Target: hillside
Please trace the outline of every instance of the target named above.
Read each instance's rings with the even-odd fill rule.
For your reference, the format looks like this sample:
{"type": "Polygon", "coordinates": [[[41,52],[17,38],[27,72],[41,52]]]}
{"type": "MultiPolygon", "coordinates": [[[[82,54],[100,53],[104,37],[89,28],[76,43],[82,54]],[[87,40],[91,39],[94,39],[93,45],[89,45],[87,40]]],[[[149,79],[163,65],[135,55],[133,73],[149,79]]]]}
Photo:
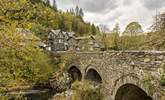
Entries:
{"type": "Polygon", "coordinates": [[[59,10],[58,11],[56,6],[51,6],[49,2],[44,2],[41,0],[1,0],[0,3],[0,20],[2,24],[1,25],[11,24],[12,23],[16,23],[18,28],[28,28],[38,36],[43,39],[47,36],[48,32],[53,29],[60,29],[64,31],[74,31],[76,34],[76,36],[82,36],[92,34],[96,35],[95,34],[99,33],[99,28],[92,24],[84,22],[83,18],[83,14],[84,14],[81,8],[77,7],[71,11],[65,12],[59,10]],[[77,14],[75,10],[77,10],[80,12],[77,14]]]}

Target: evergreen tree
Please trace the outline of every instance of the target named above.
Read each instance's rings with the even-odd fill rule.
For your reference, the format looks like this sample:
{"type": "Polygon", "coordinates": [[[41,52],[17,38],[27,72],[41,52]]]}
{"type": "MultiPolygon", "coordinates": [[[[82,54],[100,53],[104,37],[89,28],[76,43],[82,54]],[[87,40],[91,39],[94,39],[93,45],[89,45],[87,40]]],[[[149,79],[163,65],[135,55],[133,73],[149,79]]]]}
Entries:
{"type": "Polygon", "coordinates": [[[46,5],[49,6],[50,6],[50,0],[45,0],[46,5]]]}
{"type": "Polygon", "coordinates": [[[30,0],[30,2],[35,3],[39,3],[44,1],[41,0],[30,0]]]}
{"type": "Polygon", "coordinates": [[[56,0],[53,0],[53,7],[57,12],[57,7],[56,0]]]}
{"type": "Polygon", "coordinates": [[[79,8],[80,7],[76,6],[75,11],[75,15],[78,16],[79,16],[79,8]]]}
{"type": "Polygon", "coordinates": [[[79,12],[79,16],[82,17],[84,16],[84,13],[82,8],[80,8],[79,12]]]}
{"type": "Polygon", "coordinates": [[[96,32],[96,28],[94,24],[92,24],[91,29],[92,34],[95,35],[96,35],[97,31],[96,32]]]}

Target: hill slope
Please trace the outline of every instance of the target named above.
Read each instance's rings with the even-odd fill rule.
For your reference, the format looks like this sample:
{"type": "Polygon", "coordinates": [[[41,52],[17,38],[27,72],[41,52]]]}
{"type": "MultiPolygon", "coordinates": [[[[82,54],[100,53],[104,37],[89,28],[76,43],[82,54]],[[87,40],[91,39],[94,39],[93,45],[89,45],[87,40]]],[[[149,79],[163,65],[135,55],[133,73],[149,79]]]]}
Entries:
{"type": "MultiPolygon", "coordinates": [[[[40,0],[1,0],[0,3],[0,22],[2,23],[1,25],[9,24],[11,23],[15,23],[19,25],[16,27],[23,28],[27,28],[33,31],[38,36],[43,39],[44,39],[48,32],[52,29],[61,29],[65,31],[72,31],[76,32],[76,35],[79,36],[87,35],[91,34],[95,34],[99,33],[99,28],[94,25],[92,25],[89,23],[84,22],[82,14],[81,15],[81,16],[74,13],[74,11],[70,12],[66,12],[58,11],[57,8],[51,6],[45,2],[44,2],[40,0]]],[[[81,8],[78,8],[80,12],[81,11],[83,13],[81,8]]]]}

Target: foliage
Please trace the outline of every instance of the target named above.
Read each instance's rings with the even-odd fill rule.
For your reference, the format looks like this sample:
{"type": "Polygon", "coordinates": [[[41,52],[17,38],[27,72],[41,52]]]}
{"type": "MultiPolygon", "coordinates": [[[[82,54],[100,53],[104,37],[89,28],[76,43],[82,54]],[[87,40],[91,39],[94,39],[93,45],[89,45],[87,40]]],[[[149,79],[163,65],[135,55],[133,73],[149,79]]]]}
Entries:
{"type": "Polygon", "coordinates": [[[109,50],[117,50],[115,51],[122,50],[137,50],[148,49],[145,47],[146,48],[142,48],[143,43],[147,42],[146,41],[147,36],[143,35],[137,36],[118,36],[120,35],[116,33],[112,33],[110,34],[106,34],[105,38],[104,40],[109,50]]]}
{"type": "Polygon", "coordinates": [[[67,70],[70,64],[77,59],[78,59],[76,56],[70,53],[71,54],[62,54],[60,58],[60,61],[58,65],[59,66],[61,70],[67,70]]]}
{"type": "Polygon", "coordinates": [[[154,22],[151,27],[152,31],[153,32],[148,33],[148,38],[147,36],[148,40],[147,43],[146,43],[148,47],[151,47],[148,49],[160,50],[164,50],[165,46],[165,37],[164,39],[165,35],[164,37],[165,29],[165,12],[164,12],[160,14],[155,16],[154,22]]]}
{"type": "Polygon", "coordinates": [[[117,33],[119,36],[120,32],[120,28],[118,22],[113,29],[112,32],[113,33],[117,33]]]}
{"type": "MultiPolygon", "coordinates": [[[[12,100],[27,100],[27,98],[22,96],[23,95],[19,95],[14,98],[12,98],[12,100]]],[[[3,100],[11,100],[11,98],[8,97],[10,96],[3,95],[5,96],[0,96],[0,99],[3,100]]]]}
{"type": "Polygon", "coordinates": [[[160,83],[162,84],[160,85],[165,85],[165,75],[162,75],[160,83]]]}
{"type": "Polygon", "coordinates": [[[145,35],[142,35],[138,36],[130,36],[132,37],[128,36],[124,36],[120,37],[120,41],[119,39],[120,42],[119,45],[119,49],[122,50],[141,50],[140,45],[144,43],[146,40],[146,36],[145,35]]]}
{"type": "Polygon", "coordinates": [[[123,31],[123,35],[127,35],[134,36],[138,35],[139,33],[143,33],[143,31],[141,25],[137,22],[132,22],[128,24],[124,32],[123,31]]]}
{"type": "Polygon", "coordinates": [[[165,32],[165,12],[164,12],[160,14],[155,16],[154,22],[152,26],[151,27],[152,31],[155,32],[165,32]]]}
{"type": "Polygon", "coordinates": [[[7,90],[12,87],[26,85],[33,84],[39,81],[43,81],[48,80],[48,78],[51,74],[53,70],[53,65],[51,64],[51,60],[48,56],[48,55],[43,52],[43,51],[39,49],[37,44],[38,44],[37,40],[35,36],[32,36],[32,39],[28,39],[22,32],[18,31],[18,28],[16,28],[17,24],[11,24],[13,25],[4,27],[4,29],[0,31],[0,53],[1,51],[0,60],[0,76],[1,78],[0,83],[0,87],[6,87],[7,90]]]}
{"type": "Polygon", "coordinates": [[[36,82],[39,81],[47,80],[52,71],[52,65],[50,59],[47,54],[46,54],[38,48],[39,39],[32,33],[31,37],[26,36],[24,32],[19,30],[25,30],[32,29],[32,25],[37,25],[34,20],[40,19],[36,12],[38,12],[37,9],[39,5],[34,4],[29,0],[1,0],[0,3],[0,53],[1,51],[0,60],[0,78],[1,76],[0,84],[1,88],[2,86],[8,88],[16,86],[31,84],[36,82]]]}
{"type": "Polygon", "coordinates": [[[163,68],[163,73],[161,77],[160,84],[163,86],[165,86],[165,65],[163,68]]]}
{"type": "Polygon", "coordinates": [[[119,40],[120,36],[119,38],[120,33],[120,29],[119,24],[116,24],[112,31],[112,33],[108,36],[106,37],[109,39],[107,39],[109,47],[109,49],[114,50],[119,50],[119,40]]]}
{"type": "Polygon", "coordinates": [[[50,30],[55,29],[59,29],[59,28],[65,31],[75,31],[77,36],[81,36],[86,35],[93,34],[93,31],[90,29],[93,27],[97,29],[94,34],[96,34],[100,31],[99,30],[94,24],[94,26],[88,23],[85,23],[82,18],[84,14],[82,8],[76,7],[78,11],[77,12],[77,13],[68,12],[64,13],[66,12],[57,11],[56,4],[56,3],[54,0],[53,6],[54,7],[50,6],[49,0],[44,1],[40,0],[1,0],[0,3],[0,17],[1,25],[8,23],[18,22],[18,26],[16,27],[24,27],[29,26],[28,27],[31,31],[35,32],[36,35],[42,39],[46,39],[45,38],[50,30]]]}
{"type": "MultiPolygon", "coordinates": [[[[113,50],[117,51],[122,50],[136,50],[147,49],[145,48],[140,47],[146,42],[147,35],[128,35],[130,34],[120,36],[120,29],[119,24],[116,24],[111,33],[107,34],[109,33],[102,34],[103,39],[102,40],[107,49],[105,50],[113,50]]],[[[131,23],[126,30],[130,30],[132,31],[131,27],[133,26],[134,27],[134,24],[136,25],[135,26],[142,27],[138,25],[140,24],[137,25],[137,23],[135,23],[131,23]]],[[[133,31],[134,29],[133,27],[133,31]]],[[[140,34],[142,34],[141,32],[140,34]]]]}
{"type": "Polygon", "coordinates": [[[83,11],[81,7],[80,9],[77,5],[74,12],[73,10],[72,13],[75,13],[75,15],[81,17],[81,19],[84,15],[84,12],[83,11]]]}
{"type": "Polygon", "coordinates": [[[93,85],[91,85],[93,84],[87,81],[83,81],[85,82],[75,82],[72,87],[72,88],[74,92],[72,98],[74,100],[102,100],[103,98],[101,93],[100,88],[98,88],[93,85]]]}
{"type": "Polygon", "coordinates": [[[143,81],[144,87],[149,90],[150,90],[149,93],[151,95],[153,95],[154,92],[155,94],[157,87],[154,86],[156,85],[152,84],[155,82],[152,82],[156,79],[155,78],[150,72],[146,72],[146,76],[145,74],[143,81]]]}

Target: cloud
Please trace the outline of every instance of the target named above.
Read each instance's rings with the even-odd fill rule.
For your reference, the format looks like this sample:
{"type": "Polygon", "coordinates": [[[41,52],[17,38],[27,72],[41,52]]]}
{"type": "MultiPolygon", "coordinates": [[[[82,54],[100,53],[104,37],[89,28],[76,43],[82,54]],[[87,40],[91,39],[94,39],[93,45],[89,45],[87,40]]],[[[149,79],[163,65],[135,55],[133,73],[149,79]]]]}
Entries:
{"type": "Polygon", "coordinates": [[[100,12],[100,13],[107,12],[111,10],[113,10],[119,6],[117,0],[79,0],[79,3],[80,7],[85,8],[83,9],[89,12],[97,13],[100,12]]]}
{"type": "Polygon", "coordinates": [[[97,24],[97,25],[102,24],[106,25],[110,28],[112,29],[116,23],[119,23],[122,31],[125,29],[126,25],[130,23],[132,21],[136,21],[140,23],[144,28],[144,30],[148,30],[147,29],[153,22],[153,17],[155,14],[155,8],[157,8],[159,12],[161,9],[165,9],[165,7],[162,7],[165,5],[165,1],[163,0],[57,0],[58,6],[61,9],[65,10],[71,8],[75,8],[76,5],[84,9],[85,16],[84,17],[85,21],[86,21],[97,24]]]}
{"type": "Polygon", "coordinates": [[[161,8],[165,6],[165,0],[140,0],[144,3],[142,4],[147,8],[152,10],[161,8]]]}
{"type": "Polygon", "coordinates": [[[134,1],[135,0],[123,0],[123,5],[127,6],[131,5],[134,1]]]}

